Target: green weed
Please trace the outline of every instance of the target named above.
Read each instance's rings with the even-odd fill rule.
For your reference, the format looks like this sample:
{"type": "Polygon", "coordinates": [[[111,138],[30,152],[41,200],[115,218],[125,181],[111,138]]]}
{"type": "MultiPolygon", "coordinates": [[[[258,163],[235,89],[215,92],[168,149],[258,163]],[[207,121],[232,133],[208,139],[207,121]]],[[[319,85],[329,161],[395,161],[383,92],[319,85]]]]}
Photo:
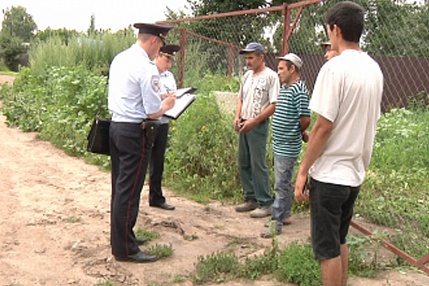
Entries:
{"type": "Polygon", "coordinates": [[[152,231],[141,228],[138,228],[136,232],[135,233],[136,237],[141,238],[148,239],[146,240],[151,241],[155,239],[160,237],[160,236],[159,232],[155,231],[152,231]]]}
{"type": "Polygon", "coordinates": [[[149,254],[155,255],[160,259],[168,257],[172,255],[174,251],[172,244],[164,245],[166,244],[157,244],[154,246],[150,246],[147,250],[149,254]]]}

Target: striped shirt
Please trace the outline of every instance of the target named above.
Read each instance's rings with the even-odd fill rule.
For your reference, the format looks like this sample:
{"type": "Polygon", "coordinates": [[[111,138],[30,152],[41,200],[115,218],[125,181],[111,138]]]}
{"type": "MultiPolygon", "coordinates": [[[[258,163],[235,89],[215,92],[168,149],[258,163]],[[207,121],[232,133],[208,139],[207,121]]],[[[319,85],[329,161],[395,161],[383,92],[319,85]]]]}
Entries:
{"type": "Polygon", "coordinates": [[[310,116],[309,105],[309,98],[308,91],[303,81],[299,80],[288,87],[282,86],[279,93],[272,121],[273,145],[274,155],[294,158],[298,157],[301,151],[302,145],[302,141],[300,123],[300,116],[310,116]]]}

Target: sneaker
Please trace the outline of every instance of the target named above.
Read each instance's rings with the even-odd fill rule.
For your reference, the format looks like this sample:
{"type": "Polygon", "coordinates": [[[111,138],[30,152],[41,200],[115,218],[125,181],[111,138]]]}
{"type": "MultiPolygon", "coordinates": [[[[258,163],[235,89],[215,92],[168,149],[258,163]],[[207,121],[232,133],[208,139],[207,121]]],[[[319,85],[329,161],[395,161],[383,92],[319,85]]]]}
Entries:
{"type": "MultiPolygon", "coordinates": [[[[283,222],[283,226],[292,224],[292,217],[288,217],[288,218],[283,219],[282,224],[283,222]]],[[[265,227],[269,227],[271,222],[271,220],[270,220],[265,223],[264,224],[265,227]]]]}
{"type": "Polygon", "coordinates": [[[292,224],[292,217],[287,217],[289,218],[284,218],[282,222],[283,222],[283,225],[288,225],[292,224]]]}
{"type": "Polygon", "coordinates": [[[265,225],[268,225],[268,227],[259,235],[263,238],[271,238],[277,235],[281,234],[282,230],[282,223],[274,220],[272,220],[265,225]]]}
{"type": "Polygon", "coordinates": [[[250,214],[250,217],[253,218],[262,218],[273,215],[272,214],[272,207],[271,205],[267,205],[257,209],[253,210],[250,214]]]}
{"type": "Polygon", "coordinates": [[[258,208],[258,204],[254,201],[251,200],[247,201],[242,204],[235,207],[236,212],[247,212],[252,211],[258,208]]]}

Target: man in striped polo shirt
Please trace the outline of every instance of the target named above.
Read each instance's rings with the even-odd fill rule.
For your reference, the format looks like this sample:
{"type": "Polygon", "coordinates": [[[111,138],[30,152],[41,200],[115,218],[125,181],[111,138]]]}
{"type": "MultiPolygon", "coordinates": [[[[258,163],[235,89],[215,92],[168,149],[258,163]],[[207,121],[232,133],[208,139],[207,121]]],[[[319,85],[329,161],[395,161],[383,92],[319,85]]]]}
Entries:
{"type": "Polygon", "coordinates": [[[278,57],[279,61],[278,66],[278,74],[282,85],[280,89],[272,122],[275,182],[274,186],[275,194],[275,200],[272,209],[272,220],[266,225],[267,229],[261,233],[261,237],[266,238],[271,238],[274,234],[280,234],[282,230],[282,224],[291,224],[292,190],[292,179],[294,167],[302,147],[302,141],[308,139],[308,135],[305,131],[310,124],[309,97],[307,89],[304,83],[300,78],[300,70],[302,66],[302,61],[296,54],[290,53],[282,57],[278,57]]]}

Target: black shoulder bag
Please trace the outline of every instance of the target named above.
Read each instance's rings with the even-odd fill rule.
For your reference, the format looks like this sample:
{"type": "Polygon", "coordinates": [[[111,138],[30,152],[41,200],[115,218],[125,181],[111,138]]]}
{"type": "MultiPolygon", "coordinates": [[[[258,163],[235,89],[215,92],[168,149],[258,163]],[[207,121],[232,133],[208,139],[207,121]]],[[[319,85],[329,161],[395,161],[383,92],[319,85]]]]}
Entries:
{"type": "Polygon", "coordinates": [[[102,105],[103,105],[103,101],[105,97],[103,96],[100,101],[98,111],[95,118],[93,122],[89,133],[87,137],[88,143],[87,147],[87,151],[92,153],[99,154],[110,155],[109,146],[109,130],[111,119],[106,118],[104,119],[100,118],[102,105]]]}

